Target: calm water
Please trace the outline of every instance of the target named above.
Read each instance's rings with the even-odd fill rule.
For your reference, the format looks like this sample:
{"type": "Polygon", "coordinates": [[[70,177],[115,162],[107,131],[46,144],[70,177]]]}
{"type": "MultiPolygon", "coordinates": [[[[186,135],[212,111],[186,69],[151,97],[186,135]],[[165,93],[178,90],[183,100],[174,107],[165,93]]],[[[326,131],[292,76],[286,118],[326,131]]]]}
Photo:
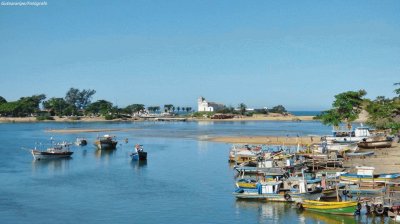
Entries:
{"type": "Polygon", "coordinates": [[[291,204],[236,201],[232,194],[234,187],[234,172],[227,162],[229,144],[200,141],[204,137],[220,135],[287,135],[328,134],[331,130],[317,122],[267,122],[165,123],[139,122],[137,123],[53,123],[21,124],[0,124],[0,181],[0,223],[230,223],[362,223],[366,222],[377,223],[384,222],[379,218],[374,219],[365,217],[355,219],[347,217],[329,216],[297,211],[291,204]],[[59,140],[73,141],[82,136],[89,140],[89,145],[82,147],[73,147],[74,153],[71,159],[47,161],[33,161],[31,154],[25,149],[34,146],[36,142],[47,142],[52,137],[59,140]],[[98,133],[66,134],[57,134],[45,132],[49,128],[53,129],[76,128],[114,128],[131,129],[127,131],[113,132],[121,142],[116,151],[98,151],[92,144],[98,133]],[[149,154],[147,163],[132,162],[128,154],[136,143],[143,144],[149,154]],[[122,143],[125,138],[130,139],[128,144],[122,143]]]}

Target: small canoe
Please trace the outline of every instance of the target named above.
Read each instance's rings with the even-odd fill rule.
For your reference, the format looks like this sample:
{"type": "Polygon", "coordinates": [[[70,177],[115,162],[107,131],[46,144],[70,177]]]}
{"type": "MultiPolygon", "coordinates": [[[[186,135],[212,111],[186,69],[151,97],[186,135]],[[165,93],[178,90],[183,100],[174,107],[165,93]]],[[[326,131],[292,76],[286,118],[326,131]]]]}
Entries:
{"type": "Polygon", "coordinates": [[[302,203],[299,203],[299,207],[309,211],[311,211],[330,214],[343,215],[354,215],[354,214],[359,208],[358,202],[326,202],[316,201],[306,200],[302,203]]]}
{"type": "Polygon", "coordinates": [[[238,188],[257,188],[257,181],[252,179],[241,179],[237,181],[236,184],[238,188]]]}
{"type": "Polygon", "coordinates": [[[374,152],[372,151],[368,151],[370,152],[358,152],[346,153],[346,156],[351,157],[359,157],[366,156],[370,156],[374,155],[374,152]]]}

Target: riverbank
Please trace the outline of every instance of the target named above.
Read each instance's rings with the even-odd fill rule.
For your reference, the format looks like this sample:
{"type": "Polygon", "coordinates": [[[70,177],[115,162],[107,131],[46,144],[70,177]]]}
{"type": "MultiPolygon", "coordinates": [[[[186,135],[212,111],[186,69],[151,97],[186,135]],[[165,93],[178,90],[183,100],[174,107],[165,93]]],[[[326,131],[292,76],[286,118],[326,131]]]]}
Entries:
{"type": "MultiPolygon", "coordinates": [[[[119,119],[107,120],[103,117],[64,117],[52,116],[53,120],[37,120],[36,117],[0,117],[0,123],[18,123],[41,122],[124,122],[147,121],[157,121],[157,118],[133,118],[119,119]]],[[[292,121],[298,122],[303,121],[308,121],[313,120],[313,116],[302,116],[286,115],[286,116],[274,114],[269,114],[271,115],[260,116],[244,117],[240,117],[228,119],[222,119],[200,118],[189,117],[185,120],[190,121],[196,121],[194,122],[201,121],[209,122],[238,121],[292,121]]]]}

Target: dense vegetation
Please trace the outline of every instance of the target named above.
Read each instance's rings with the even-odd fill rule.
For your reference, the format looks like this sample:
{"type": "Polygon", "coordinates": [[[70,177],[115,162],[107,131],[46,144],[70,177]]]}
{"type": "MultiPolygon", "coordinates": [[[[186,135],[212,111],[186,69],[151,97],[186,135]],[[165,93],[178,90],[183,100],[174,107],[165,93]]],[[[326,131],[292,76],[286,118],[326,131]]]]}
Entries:
{"type": "MultiPolygon", "coordinates": [[[[64,98],[53,97],[47,100],[44,94],[29,96],[31,97],[22,97],[18,100],[9,102],[0,95],[0,116],[17,117],[27,117],[34,116],[39,120],[49,120],[54,119],[50,116],[74,116],[76,120],[80,118],[76,116],[103,116],[107,119],[112,120],[110,119],[129,117],[134,114],[145,112],[145,108],[144,104],[132,104],[122,108],[115,106],[110,102],[106,100],[98,100],[92,103],[91,100],[96,91],[95,90],[87,89],[80,90],[75,88],[70,88],[67,92],[64,98]]],[[[192,107],[176,107],[171,104],[166,104],[163,111],[171,113],[178,112],[176,113],[184,112],[188,113],[192,111],[192,107]]],[[[155,113],[160,112],[160,106],[150,106],[146,109],[151,113],[155,113]]]]}
{"type": "MultiPolygon", "coordinates": [[[[374,100],[363,98],[368,93],[364,90],[352,91],[341,93],[335,96],[335,99],[332,105],[332,109],[325,111],[319,116],[317,118],[322,120],[323,124],[337,126],[342,122],[346,123],[350,126],[352,122],[356,120],[363,109],[368,113],[368,118],[367,123],[379,129],[389,129],[394,133],[400,131],[400,88],[398,88],[393,91],[398,95],[393,98],[387,98],[383,96],[379,96],[374,100]]],[[[395,83],[395,86],[400,85],[400,83],[395,83]]]]}

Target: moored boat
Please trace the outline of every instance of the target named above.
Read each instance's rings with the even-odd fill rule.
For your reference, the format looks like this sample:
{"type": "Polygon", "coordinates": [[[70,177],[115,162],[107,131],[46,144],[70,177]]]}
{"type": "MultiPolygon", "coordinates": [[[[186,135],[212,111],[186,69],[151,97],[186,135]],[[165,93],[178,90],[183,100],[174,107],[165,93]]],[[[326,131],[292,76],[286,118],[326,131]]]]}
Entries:
{"type": "Polygon", "coordinates": [[[75,142],[76,145],[79,146],[83,146],[87,145],[87,140],[84,138],[77,138],[75,142]]]}
{"type": "Polygon", "coordinates": [[[55,144],[51,147],[47,148],[47,150],[43,151],[35,149],[31,150],[31,152],[35,160],[48,159],[54,159],[70,157],[73,153],[69,148],[70,144],[70,143],[69,143],[64,142],[55,144]]]}
{"type": "Polygon", "coordinates": [[[115,136],[111,137],[113,136],[108,135],[104,135],[104,136],[97,138],[99,139],[95,141],[95,145],[100,149],[115,149],[118,142],[115,140],[115,136]]]}
{"type": "Polygon", "coordinates": [[[298,207],[309,211],[332,214],[341,215],[353,215],[356,211],[361,209],[361,205],[357,202],[352,201],[336,202],[326,202],[310,200],[305,200],[302,202],[298,203],[298,207]]]}
{"type": "Polygon", "coordinates": [[[139,145],[137,144],[134,149],[134,153],[133,151],[130,155],[133,161],[134,160],[147,160],[147,151],[146,153],[143,149],[143,145],[139,145]]]}

